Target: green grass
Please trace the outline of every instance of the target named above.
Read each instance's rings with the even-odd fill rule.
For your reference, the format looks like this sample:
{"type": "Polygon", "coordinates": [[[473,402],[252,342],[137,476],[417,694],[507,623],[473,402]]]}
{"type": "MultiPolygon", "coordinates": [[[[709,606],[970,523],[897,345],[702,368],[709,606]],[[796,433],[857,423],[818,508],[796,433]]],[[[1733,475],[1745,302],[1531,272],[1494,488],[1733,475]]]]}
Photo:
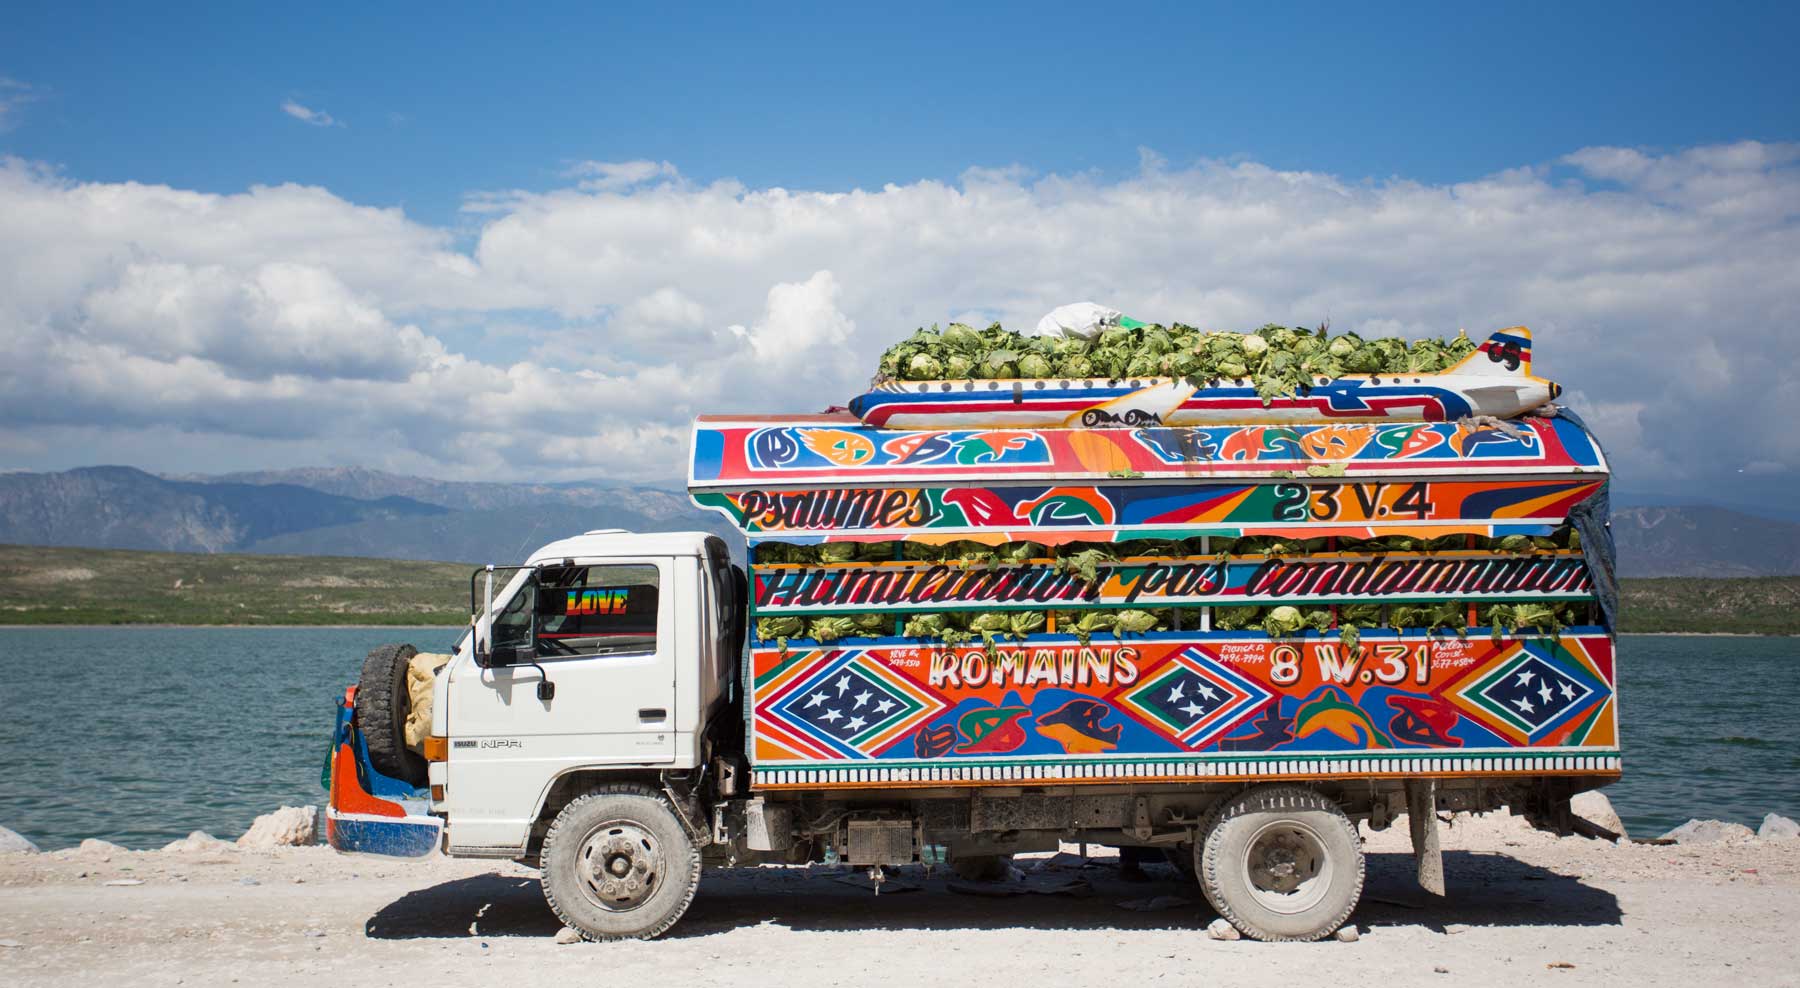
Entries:
{"type": "MultiPolygon", "coordinates": [[[[310,556],[216,555],[0,545],[0,624],[358,624],[459,625],[467,621],[469,564],[310,556]]],[[[1622,632],[1800,634],[1800,576],[1745,579],[1662,578],[1622,580],[1622,632]]]]}
{"type": "Polygon", "coordinates": [[[470,564],[311,556],[216,555],[0,545],[0,624],[286,624],[305,625],[358,624],[455,625],[466,623],[470,564]]]}
{"type": "Polygon", "coordinates": [[[1628,579],[1621,581],[1621,633],[1722,633],[1800,635],[1800,576],[1749,578],[1678,578],[1628,579]]]}

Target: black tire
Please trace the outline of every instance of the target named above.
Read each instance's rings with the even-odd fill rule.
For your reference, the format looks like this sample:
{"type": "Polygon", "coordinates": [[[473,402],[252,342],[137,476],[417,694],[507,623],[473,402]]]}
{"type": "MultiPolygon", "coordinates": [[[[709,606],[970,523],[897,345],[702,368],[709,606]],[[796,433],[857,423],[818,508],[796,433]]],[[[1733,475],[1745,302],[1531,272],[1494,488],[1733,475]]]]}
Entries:
{"type": "Polygon", "coordinates": [[[696,892],[702,868],[700,853],[663,796],[645,787],[623,784],[601,788],[569,803],[559,813],[546,834],[540,860],[541,882],[547,905],[564,923],[591,941],[656,938],[675,924],[686,911],[696,892]]]}
{"type": "Polygon", "coordinates": [[[1333,934],[1349,917],[1359,901],[1364,879],[1364,860],[1356,828],[1335,802],[1314,790],[1301,786],[1272,784],[1250,789],[1222,805],[1195,853],[1201,888],[1215,910],[1245,935],[1262,941],[1312,941],[1333,934]]]}
{"type": "Polygon", "coordinates": [[[366,742],[371,764],[379,772],[417,787],[427,783],[426,760],[405,745],[405,723],[410,710],[410,694],[407,688],[407,668],[418,650],[409,644],[390,644],[377,647],[369,653],[363,664],[355,699],[356,726],[366,742]]]}
{"type": "Polygon", "coordinates": [[[959,878],[966,881],[989,882],[1001,881],[1007,878],[1012,860],[1012,855],[967,855],[965,856],[952,856],[948,862],[951,871],[959,878]]]}

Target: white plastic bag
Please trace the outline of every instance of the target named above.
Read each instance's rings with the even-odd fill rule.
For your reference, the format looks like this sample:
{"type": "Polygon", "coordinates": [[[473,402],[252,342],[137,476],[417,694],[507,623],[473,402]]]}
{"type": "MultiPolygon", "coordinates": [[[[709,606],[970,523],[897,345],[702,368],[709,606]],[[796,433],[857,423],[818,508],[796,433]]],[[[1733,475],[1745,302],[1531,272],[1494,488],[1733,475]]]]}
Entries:
{"type": "Polygon", "coordinates": [[[1034,332],[1036,336],[1093,338],[1109,326],[1117,324],[1122,316],[1122,312],[1091,302],[1080,302],[1061,305],[1040,319],[1034,332]]]}

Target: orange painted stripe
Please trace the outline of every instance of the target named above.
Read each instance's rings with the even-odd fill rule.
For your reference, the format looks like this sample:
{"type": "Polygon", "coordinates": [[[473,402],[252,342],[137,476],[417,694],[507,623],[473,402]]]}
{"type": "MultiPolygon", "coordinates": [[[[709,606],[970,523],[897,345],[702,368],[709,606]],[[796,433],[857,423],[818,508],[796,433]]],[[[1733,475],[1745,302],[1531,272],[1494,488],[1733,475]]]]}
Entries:
{"type": "Polygon", "coordinates": [[[349,743],[340,745],[332,760],[330,804],[340,812],[355,813],[394,817],[405,817],[405,811],[400,805],[371,795],[362,788],[356,774],[354,753],[349,743]]]}

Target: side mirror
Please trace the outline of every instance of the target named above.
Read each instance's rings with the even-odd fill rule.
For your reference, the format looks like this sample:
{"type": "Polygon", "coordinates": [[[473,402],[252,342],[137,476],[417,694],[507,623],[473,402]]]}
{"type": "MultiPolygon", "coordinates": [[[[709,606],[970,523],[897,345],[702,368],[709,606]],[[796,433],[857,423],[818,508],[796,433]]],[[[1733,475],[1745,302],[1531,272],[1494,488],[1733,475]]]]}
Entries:
{"type": "Polygon", "coordinates": [[[522,566],[500,567],[489,565],[474,571],[471,577],[470,592],[473,617],[473,656],[476,664],[480,669],[535,664],[536,616],[535,611],[536,573],[534,568],[522,566]],[[513,598],[514,607],[522,607],[527,622],[522,645],[518,628],[510,628],[499,643],[495,642],[496,623],[494,578],[497,573],[515,574],[521,571],[526,572],[527,582],[513,598]]]}

